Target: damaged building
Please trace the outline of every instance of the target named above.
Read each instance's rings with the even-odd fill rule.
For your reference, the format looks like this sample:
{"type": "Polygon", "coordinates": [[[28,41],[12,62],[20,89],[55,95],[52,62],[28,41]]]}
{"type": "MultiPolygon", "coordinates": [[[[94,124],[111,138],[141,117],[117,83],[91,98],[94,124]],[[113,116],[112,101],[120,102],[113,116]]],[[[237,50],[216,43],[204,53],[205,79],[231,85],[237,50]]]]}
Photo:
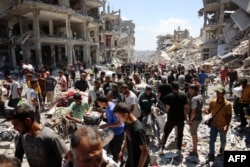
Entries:
{"type": "Polygon", "coordinates": [[[17,66],[22,60],[27,61],[34,65],[42,63],[48,66],[64,67],[68,64],[74,64],[79,61],[84,62],[88,65],[94,64],[98,64],[101,62],[107,62],[112,52],[119,47],[117,42],[121,36],[121,21],[120,10],[117,12],[110,12],[110,8],[106,13],[106,0],[21,0],[0,1],[0,24],[1,28],[0,39],[0,55],[6,58],[13,67],[17,66]],[[101,8],[103,12],[99,12],[101,8]]]}
{"type": "Polygon", "coordinates": [[[174,34],[161,35],[157,36],[157,50],[164,50],[165,48],[174,44],[176,44],[180,42],[185,39],[189,38],[189,31],[187,29],[181,30],[181,29],[179,26],[178,28],[174,30],[174,34]]]}
{"type": "MultiPolygon", "coordinates": [[[[249,39],[249,34],[250,18],[249,14],[250,12],[248,8],[250,0],[203,0],[204,8],[200,9],[199,16],[204,16],[204,23],[202,31],[203,44],[201,46],[202,51],[201,56],[202,60],[208,59],[214,56],[218,56],[222,58],[222,60],[224,56],[227,60],[229,56],[233,56],[235,53],[233,51],[236,46],[240,45],[242,41],[249,39]]],[[[240,54],[249,55],[249,44],[246,52],[240,54]]]]}
{"type": "Polygon", "coordinates": [[[109,62],[118,63],[123,62],[131,62],[131,56],[132,58],[135,43],[135,39],[134,34],[135,25],[132,20],[122,20],[121,17],[121,10],[115,11],[110,11],[110,6],[108,5],[106,13],[105,8],[102,15],[102,20],[104,21],[105,25],[100,31],[101,61],[102,63],[109,62]],[[117,60],[120,60],[120,62],[117,62],[117,60]]]}

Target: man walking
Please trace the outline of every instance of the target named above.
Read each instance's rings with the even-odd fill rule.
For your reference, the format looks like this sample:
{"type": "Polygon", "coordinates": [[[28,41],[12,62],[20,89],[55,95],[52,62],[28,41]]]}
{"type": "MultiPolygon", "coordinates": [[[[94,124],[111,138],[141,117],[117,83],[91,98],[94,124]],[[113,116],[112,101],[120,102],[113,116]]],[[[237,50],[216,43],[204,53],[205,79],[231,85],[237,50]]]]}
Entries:
{"type": "Polygon", "coordinates": [[[100,107],[105,108],[105,112],[107,120],[107,124],[104,124],[100,125],[100,127],[101,129],[110,128],[113,130],[114,134],[114,138],[110,141],[109,146],[111,152],[115,161],[118,162],[118,155],[120,151],[122,143],[123,143],[124,135],[124,124],[119,121],[113,112],[115,105],[113,102],[108,100],[108,96],[107,98],[105,95],[101,95],[97,98],[97,102],[100,107]]]}
{"type": "Polygon", "coordinates": [[[40,102],[39,97],[35,90],[35,87],[36,89],[38,83],[37,80],[38,79],[32,79],[30,82],[31,87],[29,88],[28,89],[26,93],[27,103],[33,110],[35,113],[35,118],[36,122],[40,123],[40,102]]]}
{"type": "Polygon", "coordinates": [[[45,127],[35,121],[35,113],[27,104],[23,104],[19,106],[9,115],[8,120],[10,120],[14,127],[20,134],[17,140],[15,154],[16,157],[22,161],[24,153],[28,161],[30,167],[61,167],[62,158],[64,157],[67,152],[67,148],[64,142],[61,137],[48,127],[45,127]]]}
{"type": "Polygon", "coordinates": [[[243,110],[244,107],[248,107],[250,103],[250,85],[248,85],[248,83],[247,79],[242,79],[241,82],[242,90],[242,94],[239,100],[239,108],[240,118],[241,124],[239,126],[242,128],[246,126],[247,124],[247,123],[244,111],[243,110]]]}
{"type": "Polygon", "coordinates": [[[148,117],[152,115],[150,115],[151,111],[151,107],[157,102],[156,95],[153,91],[152,93],[152,87],[151,85],[147,85],[145,91],[137,98],[140,100],[138,100],[142,113],[140,120],[141,120],[146,130],[147,143],[149,144],[150,143],[150,139],[149,136],[152,135],[153,127],[154,125],[148,123],[148,117]]]}
{"type": "Polygon", "coordinates": [[[47,103],[49,103],[49,107],[52,107],[52,103],[54,99],[55,89],[57,83],[56,79],[50,76],[50,72],[48,70],[46,73],[46,77],[45,82],[46,80],[46,84],[47,94],[46,92],[47,99],[47,103]]]}
{"type": "Polygon", "coordinates": [[[237,71],[235,71],[233,67],[229,67],[229,70],[227,74],[228,79],[229,83],[229,92],[231,97],[233,93],[232,94],[233,83],[237,81],[238,81],[238,75],[237,71]]]}
{"type": "Polygon", "coordinates": [[[157,95],[158,103],[165,113],[166,111],[166,106],[165,108],[166,104],[165,99],[166,95],[167,95],[172,92],[172,88],[170,84],[167,83],[167,79],[166,76],[162,76],[161,79],[161,83],[158,88],[157,95]]]}
{"type": "Polygon", "coordinates": [[[146,136],[145,131],[142,124],[130,111],[130,106],[127,104],[121,102],[117,104],[113,111],[117,117],[120,121],[125,123],[125,125],[124,130],[126,134],[126,138],[124,139],[120,153],[119,152],[119,157],[120,161],[123,161],[123,154],[126,148],[128,152],[128,156],[125,167],[147,167],[149,163],[150,159],[146,142],[146,136]]]}
{"type": "Polygon", "coordinates": [[[18,102],[21,98],[22,89],[21,88],[20,84],[18,82],[14,81],[12,77],[10,76],[8,76],[7,79],[7,81],[10,85],[10,90],[9,101],[8,106],[11,107],[16,107],[18,103],[18,102]]]}
{"type": "Polygon", "coordinates": [[[202,96],[198,94],[199,90],[199,88],[197,85],[193,84],[189,87],[190,101],[189,119],[189,121],[188,122],[190,126],[190,132],[192,137],[193,143],[193,149],[190,155],[198,156],[197,149],[198,138],[197,133],[198,127],[202,119],[202,114],[203,100],[202,96]]]}
{"type": "Polygon", "coordinates": [[[214,161],[215,155],[214,157],[215,151],[215,144],[218,133],[219,132],[221,145],[219,150],[220,154],[224,154],[224,150],[226,145],[226,135],[228,130],[232,115],[232,110],[231,103],[225,99],[224,98],[225,92],[225,88],[221,85],[219,85],[216,89],[216,98],[211,100],[209,107],[205,112],[207,114],[212,113],[212,121],[210,129],[210,135],[209,148],[208,161],[214,161]]]}
{"type": "Polygon", "coordinates": [[[172,92],[166,96],[166,105],[169,110],[168,112],[168,116],[167,121],[164,128],[164,132],[162,140],[162,152],[164,148],[168,137],[173,128],[176,126],[178,127],[178,140],[177,145],[178,151],[181,151],[182,141],[183,137],[184,121],[186,119],[186,115],[188,107],[188,99],[186,94],[184,93],[179,92],[179,85],[177,81],[175,81],[171,83],[172,87],[173,92],[172,92]]]}

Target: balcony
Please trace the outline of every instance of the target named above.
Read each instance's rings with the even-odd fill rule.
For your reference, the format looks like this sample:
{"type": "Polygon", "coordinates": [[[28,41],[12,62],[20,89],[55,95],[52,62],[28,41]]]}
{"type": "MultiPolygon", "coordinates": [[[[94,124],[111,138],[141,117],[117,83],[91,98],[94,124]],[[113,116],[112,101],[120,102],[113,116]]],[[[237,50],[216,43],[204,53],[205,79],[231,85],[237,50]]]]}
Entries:
{"type": "Polygon", "coordinates": [[[220,9],[220,2],[217,0],[204,0],[204,11],[208,12],[212,12],[217,10],[220,9]]]}
{"type": "Polygon", "coordinates": [[[88,8],[98,8],[103,6],[104,2],[101,0],[87,0],[87,4],[86,2],[88,8]]]}

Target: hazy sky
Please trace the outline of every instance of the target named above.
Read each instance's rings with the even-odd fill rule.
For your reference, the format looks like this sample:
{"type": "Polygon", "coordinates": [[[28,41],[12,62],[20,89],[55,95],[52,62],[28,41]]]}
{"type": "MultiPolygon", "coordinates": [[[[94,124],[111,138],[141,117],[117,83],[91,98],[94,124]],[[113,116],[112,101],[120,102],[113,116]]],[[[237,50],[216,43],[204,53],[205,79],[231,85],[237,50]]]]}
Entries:
{"type": "Polygon", "coordinates": [[[156,50],[156,36],[160,35],[173,34],[174,30],[180,26],[181,30],[188,29],[192,37],[198,37],[200,33],[200,29],[203,25],[203,17],[198,18],[198,12],[203,6],[202,0],[108,0],[111,10],[117,11],[117,10],[121,9],[121,15],[124,20],[133,20],[136,26],[135,31],[135,35],[136,41],[135,50],[156,50]]]}

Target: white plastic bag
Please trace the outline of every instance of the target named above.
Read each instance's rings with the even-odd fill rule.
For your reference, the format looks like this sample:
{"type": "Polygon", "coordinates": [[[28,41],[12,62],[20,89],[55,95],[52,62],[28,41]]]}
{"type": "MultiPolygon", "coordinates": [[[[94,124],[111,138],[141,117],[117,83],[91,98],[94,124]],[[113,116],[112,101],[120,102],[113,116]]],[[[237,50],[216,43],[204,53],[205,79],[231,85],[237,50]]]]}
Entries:
{"type": "Polygon", "coordinates": [[[147,116],[147,125],[152,125],[152,118],[150,114],[147,116]]]}
{"type": "Polygon", "coordinates": [[[165,114],[163,115],[159,115],[159,116],[155,114],[156,119],[158,123],[160,130],[160,132],[163,132],[164,131],[165,121],[166,123],[165,118],[166,118],[165,114]]]}
{"type": "Polygon", "coordinates": [[[242,86],[239,86],[234,88],[233,87],[232,91],[235,96],[240,97],[242,96],[242,86]]]}

